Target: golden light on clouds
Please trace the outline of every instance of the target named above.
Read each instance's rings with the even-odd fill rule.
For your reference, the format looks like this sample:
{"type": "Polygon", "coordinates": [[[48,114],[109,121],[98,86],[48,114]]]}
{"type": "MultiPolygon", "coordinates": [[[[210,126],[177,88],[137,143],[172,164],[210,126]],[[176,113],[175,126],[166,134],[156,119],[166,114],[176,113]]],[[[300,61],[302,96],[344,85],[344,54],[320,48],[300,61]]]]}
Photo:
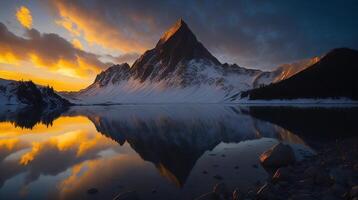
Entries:
{"type": "Polygon", "coordinates": [[[22,6],[17,10],[16,15],[17,19],[20,23],[23,26],[28,29],[30,29],[32,26],[32,18],[30,10],[26,7],[24,6],[22,6]]]}
{"type": "Polygon", "coordinates": [[[92,12],[87,12],[73,4],[73,6],[69,6],[63,1],[57,1],[53,1],[54,5],[58,12],[61,17],[61,19],[56,22],[72,34],[76,36],[81,36],[91,45],[95,44],[107,49],[118,50],[124,52],[142,52],[146,50],[150,44],[144,42],[137,39],[132,36],[138,34],[133,30],[128,30],[119,28],[105,21],[99,16],[92,12]]]}
{"type": "Polygon", "coordinates": [[[61,26],[71,33],[71,34],[75,36],[79,36],[81,35],[80,31],[77,27],[76,24],[71,21],[71,20],[64,18],[65,19],[58,20],[57,19],[56,24],[61,26]]]}
{"type": "Polygon", "coordinates": [[[83,50],[83,46],[81,42],[79,41],[81,40],[79,40],[75,38],[75,39],[72,40],[72,43],[74,47],[79,49],[83,50]]]}
{"type": "Polygon", "coordinates": [[[27,165],[35,161],[37,157],[47,153],[48,152],[56,152],[71,155],[78,158],[85,156],[88,154],[95,154],[100,151],[111,147],[117,143],[109,139],[96,131],[94,125],[86,117],[78,116],[76,117],[63,117],[56,119],[50,127],[39,124],[33,127],[33,128],[29,134],[29,130],[14,127],[14,125],[8,122],[4,122],[0,123],[0,149],[15,150],[16,145],[23,144],[28,150],[19,157],[18,163],[21,165],[27,165]]]}
{"type": "Polygon", "coordinates": [[[26,29],[25,33],[26,37],[17,36],[9,30],[4,24],[0,23],[0,78],[19,80],[32,80],[38,84],[53,86],[57,90],[63,90],[72,91],[82,89],[91,84],[97,74],[110,64],[103,63],[99,58],[99,55],[84,51],[80,40],[76,39],[70,42],[58,35],[53,33],[41,33],[35,29],[26,29]]]}

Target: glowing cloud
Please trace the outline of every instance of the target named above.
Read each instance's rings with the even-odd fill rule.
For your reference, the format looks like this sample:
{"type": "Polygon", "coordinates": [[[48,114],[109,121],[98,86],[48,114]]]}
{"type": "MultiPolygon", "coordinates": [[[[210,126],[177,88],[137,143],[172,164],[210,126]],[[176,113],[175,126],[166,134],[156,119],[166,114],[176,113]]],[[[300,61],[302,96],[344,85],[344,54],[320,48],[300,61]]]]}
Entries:
{"type": "Polygon", "coordinates": [[[68,90],[80,89],[90,84],[95,76],[103,69],[112,63],[104,63],[99,59],[99,55],[87,52],[82,49],[82,45],[79,40],[73,40],[72,43],[54,33],[41,33],[35,29],[26,29],[26,38],[18,36],[8,30],[6,26],[0,22],[0,64],[4,64],[0,66],[0,77],[5,78],[15,75],[13,72],[20,73],[17,78],[11,77],[16,80],[23,79],[33,79],[42,80],[46,79],[45,74],[57,74],[57,77],[52,75],[52,83],[57,82],[70,83],[64,77],[72,78],[72,86],[63,84],[60,88],[58,84],[52,85],[55,89],[68,90]],[[4,70],[4,65],[11,66],[4,70]],[[28,76],[21,76],[26,72],[28,76]],[[74,86],[73,82],[79,83],[74,86]],[[42,77],[37,76],[42,73],[42,77]],[[36,69],[36,68],[42,69],[40,71],[36,69]],[[28,66],[25,68],[20,66],[28,66]]]}
{"type": "Polygon", "coordinates": [[[17,19],[20,23],[23,26],[28,29],[30,29],[32,26],[32,18],[30,10],[26,7],[24,6],[22,6],[17,10],[16,15],[17,19]]]}
{"type": "Polygon", "coordinates": [[[72,42],[73,46],[76,48],[83,50],[83,46],[81,42],[77,39],[73,39],[72,42]]]}
{"type": "MultiPolygon", "coordinates": [[[[94,44],[99,45],[107,49],[115,50],[119,50],[123,52],[142,52],[146,50],[149,46],[154,45],[147,40],[148,36],[143,35],[137,31],[128,27],[124,28],[119,28],[107,20],[102,17],[104,16],[96,11],[92,11],[86,10],[76,3],[72,3],[65,1],[60,1],[54,0],[51,1],[54,8],[58,13],[60,19],[56,21],[57,24],[63,27],[72,34],[76,36],[82,36],[90,44],[94,44]]],[[[134,15],[133,18],[137,18],[134,15]]]]}

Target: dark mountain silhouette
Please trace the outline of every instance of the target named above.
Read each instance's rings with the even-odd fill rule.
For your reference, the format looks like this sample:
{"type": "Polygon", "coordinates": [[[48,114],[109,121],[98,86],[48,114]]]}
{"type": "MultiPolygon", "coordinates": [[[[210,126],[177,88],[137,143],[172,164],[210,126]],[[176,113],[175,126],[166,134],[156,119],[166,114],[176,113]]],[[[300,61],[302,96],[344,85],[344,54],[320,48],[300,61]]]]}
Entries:
{"type": "Polygon", "coordinates": [[[285,80],[264,87],[251,90],[243,93],[242,97],[248,97],[252,100],[261,99],[285,99],[308,98],[337,98],[344,97],[356,100],[358,100],[358,80],[357,76],[358,72],[358,51],[346,48],[339,48],[331,51],[318,62],[310,67],[285,80]]]}

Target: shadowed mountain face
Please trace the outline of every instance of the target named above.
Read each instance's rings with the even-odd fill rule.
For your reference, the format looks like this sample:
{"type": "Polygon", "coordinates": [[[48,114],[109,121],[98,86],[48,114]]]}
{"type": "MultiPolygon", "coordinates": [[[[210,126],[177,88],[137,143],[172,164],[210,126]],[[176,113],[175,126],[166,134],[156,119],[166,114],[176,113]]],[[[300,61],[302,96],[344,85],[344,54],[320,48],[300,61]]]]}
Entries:
{"type": "Polygon", "coordinates": [[[221,64],[197,39],[186,23],[180,19],[166,32],[162,36],[153,49],[147,51],[139,58],[134,63],[131,67],[126,63],[113,66],[102,72],[96,77],[95,82],[85,89],[78,92],[65,94],[67,98],[72,100],[75,103],[85,104],[122,103],[163,103],[194,102],[216,102],[230,101],[230,97],[237,94],[241,91],[253,88],[253,82],[257,75],[262,72],[259,70],[247,69],[234,64],[221,64]]]}
{"type": "Polygon", "coordinates": [[[348,49],[336,49],[329,53],[324,58],[317,57],[290,64],[283,65],[270,72],[264,72],[260,70],[247,69],[234,64],[221,64],[197,39],[186,23],[180,19],[162,36],[153,49],[147,51],[130,66],[126,63],[112,66],[98,75],[92,85],[78,92],[63,94],[74,103],[83,104],[118,104],[139,103],[143,104],[158,103],[207,103],[240,102],[241,98],[250,96],[250,99],[280,99],[346,97],[357,99],[357,83],[354,75],[357,71],[357,51],[348,49]]]}
{"type": "Polygon", "coordinates": [[[339,49],[336,49],[330,52],[320,60],[320,61],[308,68],[283,81],[260,88],[259,88],[243,93],[242,97],[249,96],[250,99],[285,99],[308,98],[337,98],[344,97],[356,100],[358,100],[358,81],[357,77],[358,71],[358,51],[350,49],[343,48],[339,49]]]}
{"type": "Polygon", "coordinates": [[[220,62],[200,43],[184,21],[181,19],[164,34],[158,42],[155,48],[147,51],[133,64],[133,69],[134,77],[144,81],[148,78],[159,81],[168,77],[169,74],[177,70],[178,73],[185,73],[189,61],[193,59],[204,60],[210,64],[220,65],[220,62]],[[183,65],[178,66],[179,62],[183,65]]]}

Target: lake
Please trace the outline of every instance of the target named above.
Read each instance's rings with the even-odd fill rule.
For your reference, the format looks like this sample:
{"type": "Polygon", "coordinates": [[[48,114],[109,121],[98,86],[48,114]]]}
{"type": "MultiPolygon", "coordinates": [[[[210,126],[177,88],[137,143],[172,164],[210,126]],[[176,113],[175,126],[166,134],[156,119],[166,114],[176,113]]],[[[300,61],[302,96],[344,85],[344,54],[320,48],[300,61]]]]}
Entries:
{"type": "Polygon", "coordinates": [[[300,159],[314,154],[321,144],[354,135],[357,131],[356,124],[357,108],[341,107],[336,108],[326,107],[274,107],[204,104],[200,105],[174,105],[129,105],[105,106],[77,106],[59,111],[50,111],[11,107],[0,108],[0,199],[113,199],[116,195],[128,191],[136,191],[140,199],[192,199],[212,190],[213,185],[219,182],[225,182],[230,189],[238,188],[246,190],[263,183],[269,175],[259,162],[258,158],[260,154],[278,142],[288,143],[294,148],[296,156],[300,159]]]}

